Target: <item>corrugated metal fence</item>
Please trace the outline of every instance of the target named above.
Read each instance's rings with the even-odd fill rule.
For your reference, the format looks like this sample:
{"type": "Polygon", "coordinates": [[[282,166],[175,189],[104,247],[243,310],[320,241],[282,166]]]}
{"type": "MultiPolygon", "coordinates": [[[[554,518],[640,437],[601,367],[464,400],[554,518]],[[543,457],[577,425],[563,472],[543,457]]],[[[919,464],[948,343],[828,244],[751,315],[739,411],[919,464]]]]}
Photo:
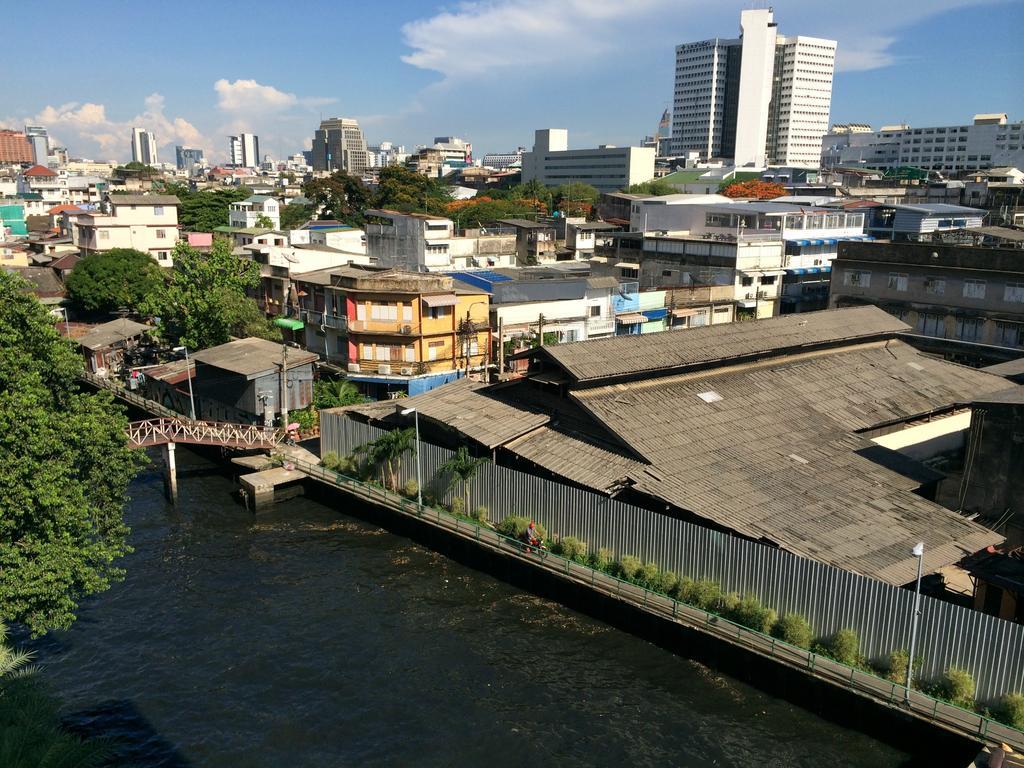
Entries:
{"type": "MultiPolygon", "coordinates": [[[[752,595],[780,613],[793,612],[805,615],[819,636],[826,637],[847,626],[859,634],[863,653],[875,662],[885,659],[892,650],[908,647],[913,596],[911,592],[767,546],[745,540],[512,469],[486,463],[471,484],[470,505],[485,505],[493,522],[512,514],[526,515],[542,523],[552,535],[577,537],[587,543],[591,551],[604,546],[619,556],[634,555],[683,576],[715,580],[725,590],[752,595]]],[[[979,701],[995,700],[1002,693],[1024,690],[1024,626],[927,597],[923,597],[919,637],[923,679],[937,678],[950,666],[962,667],[974,674],[979,701]]],[[[321,451],[346,455],[385,431],[332,413],[321,413],[321,451]]],[[[449,478],[436,479],[437,470],[454,452],[432,444],[420,443],[424,491],[447,501],[461,490],[445,491],[449,478]]],[[[404,458],[400,471],[401,482],[416,478],[416,459],[411,453],[404,458]]]]}

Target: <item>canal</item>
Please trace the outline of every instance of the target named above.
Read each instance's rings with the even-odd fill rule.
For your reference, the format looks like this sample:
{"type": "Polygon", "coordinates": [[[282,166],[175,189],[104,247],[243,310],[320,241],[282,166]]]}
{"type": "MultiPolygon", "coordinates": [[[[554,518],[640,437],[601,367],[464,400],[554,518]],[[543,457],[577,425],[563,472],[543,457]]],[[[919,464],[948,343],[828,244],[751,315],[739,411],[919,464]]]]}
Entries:
{"type": "Polygon", "coordinates": [[[46,678],[64,700],[74,728],[119,739],[127,762],[137,766],[493,766],[517,765],[812,766],[906,766],[911,756],[618,630],[444,558],[410,541],[307,499],[295,499],[256,520],[234,501],[232,482],[193,453],[179,451],[181,504],[176,510],[164,502],[159,474],[153,466],[135,482],[127,514],[135,550],[125,561],[127,579],[84,606],[75,627],[36,643],[46,678]]]}

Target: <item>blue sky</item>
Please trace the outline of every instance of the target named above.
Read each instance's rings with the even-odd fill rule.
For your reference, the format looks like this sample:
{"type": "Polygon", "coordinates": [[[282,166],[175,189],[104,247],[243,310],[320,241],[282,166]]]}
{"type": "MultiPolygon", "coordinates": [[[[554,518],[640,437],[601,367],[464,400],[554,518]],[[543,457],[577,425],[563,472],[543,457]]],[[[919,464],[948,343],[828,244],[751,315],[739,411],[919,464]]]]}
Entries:
{"type": "MultiPolygon", "coordinates": [[[[18,128],[27,121],[40,122],[77,157],[123,160],[129,156],[129,128],[140,124],[156,131],[163,160],[172,160],[175,143],[202,146],[213,161],[224,160],[227,134],[246,129],[261,136],[261,150],[279,157],[306,147],[321,115],[359,118],[370,143],[389,140],[411,146],[432,142],[433,136],[460,135],[473,142],[476,155],[531,145],[535,127],[568,127],[571,147],[635,143],[652,132],[671,98],[675,44],[717,36],[737,36],[740,9],[766,5],[728,0],[491,0],[440,5],[406,0],[375,2],[249,0],[245,4],[194,0],[157,4],[100,0],[89,5],[57,0],[47,3],[12,3],[5,11],[5,29],[24,32],[7,36],[7,62],[20,62],[0,83],[0,123],[18,128]]],[[[1008,112],[1012,120],[1024,119],[1024,58],[1018,42],[1024,19],[1022,0],[773,0],[780,32],[838,39],[839,57],[832,104],[832,121],[931,125],[967,122],[978,112],[1008,112]]]]}

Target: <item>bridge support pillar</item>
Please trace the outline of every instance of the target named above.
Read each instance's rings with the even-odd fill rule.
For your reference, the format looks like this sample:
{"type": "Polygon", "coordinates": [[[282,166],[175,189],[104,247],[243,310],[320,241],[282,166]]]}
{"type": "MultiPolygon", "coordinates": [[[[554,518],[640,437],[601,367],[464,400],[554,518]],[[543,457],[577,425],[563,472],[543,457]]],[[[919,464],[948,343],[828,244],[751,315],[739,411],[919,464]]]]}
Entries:
{"type": "Polygon", "coordinates": [[[175,443],[169,442],[163,446],[165,492],[168,499],[173,503],[177,503],[177,484],[175,454],[175,443]]]}

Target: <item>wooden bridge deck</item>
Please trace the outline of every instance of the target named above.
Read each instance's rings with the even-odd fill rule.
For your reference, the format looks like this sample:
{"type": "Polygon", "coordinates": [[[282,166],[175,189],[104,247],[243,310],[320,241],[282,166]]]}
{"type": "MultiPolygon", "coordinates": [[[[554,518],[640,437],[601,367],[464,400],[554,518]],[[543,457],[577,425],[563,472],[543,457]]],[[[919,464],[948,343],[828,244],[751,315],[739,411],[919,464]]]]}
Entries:
{"type": "Polygon", "coordinates": [[[193,421],[182,419],[160,418],[133,422],[128,427],[128,442],[131,447],[143,447],[179,443],[216,446],[237,449],[275,449],[278,444],[278,434],[275,428],[222,422],[193,421]]]}

